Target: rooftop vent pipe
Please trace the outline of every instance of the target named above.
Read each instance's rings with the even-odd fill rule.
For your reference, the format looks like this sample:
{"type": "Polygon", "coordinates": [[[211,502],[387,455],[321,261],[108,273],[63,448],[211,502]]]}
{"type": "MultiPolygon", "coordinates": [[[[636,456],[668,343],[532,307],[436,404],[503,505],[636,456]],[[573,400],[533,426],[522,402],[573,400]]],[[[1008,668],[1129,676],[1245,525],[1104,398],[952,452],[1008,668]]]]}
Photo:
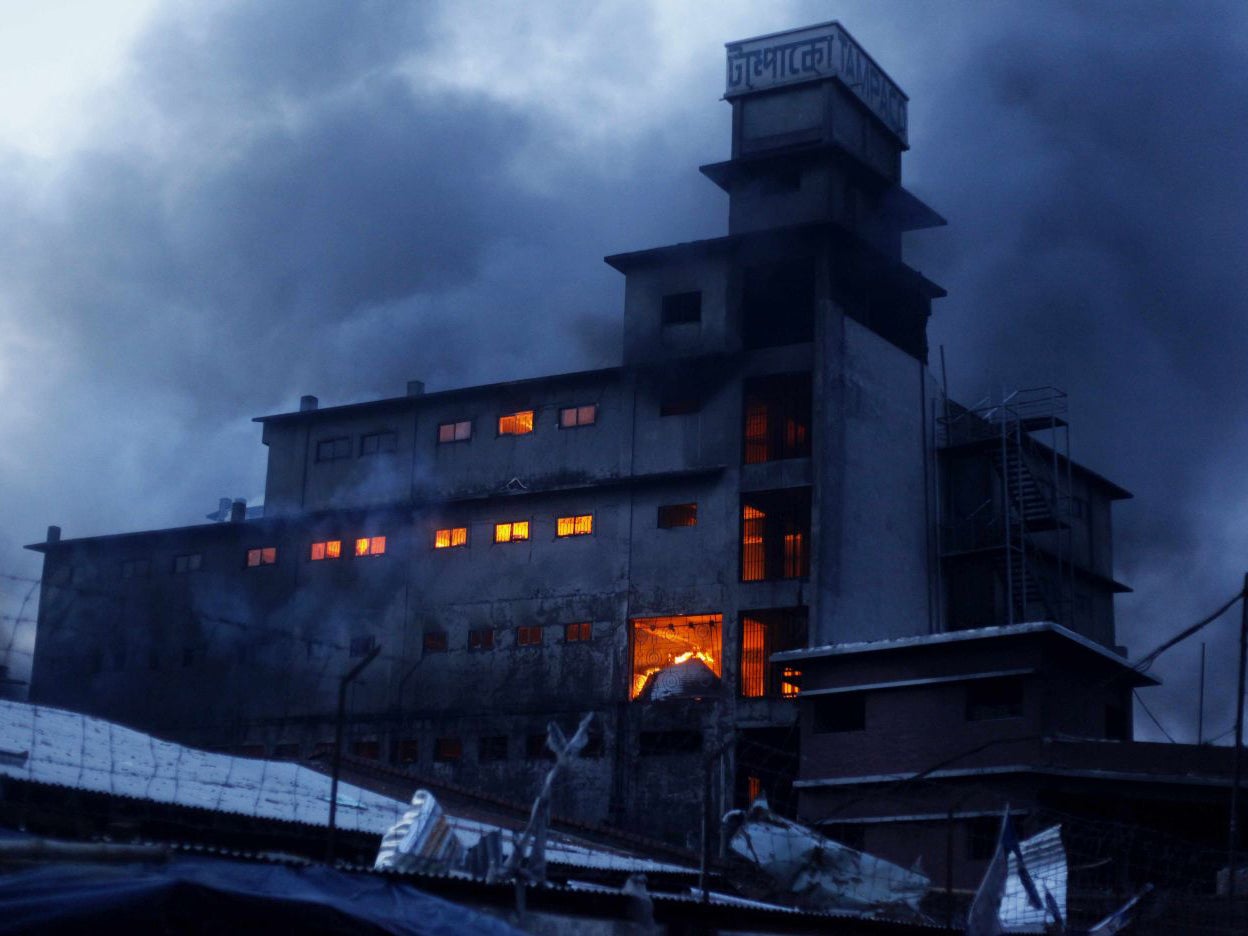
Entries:
{"type": "Polygon", "coordinates": [[[300,401],[300,412],[313,411],[317,410],[319,403],[318,398],[314,395],[302,395],[300,401]]]}
{"type": "Polygon", "coordinates": [[[60,541],[62,532],[60,527],[56,525],[50,525],[47,527],[46,540],[47,543],[56,543],[60,541]]]}
{"type": "Polygon", "coordinates": [[[406,396],[411,397],[420,396],[424,394],[425,390],[425,385],[424,381],[418,380],[409,380],[407,383],[406,396]]]}
{"type": "Polygon", "coordinates": [[[238,523],[242,522],[246,519],[247,507],[247,503],[245,499],[235,499],[230,506],[229,519],[230,523],[238,523]]]}

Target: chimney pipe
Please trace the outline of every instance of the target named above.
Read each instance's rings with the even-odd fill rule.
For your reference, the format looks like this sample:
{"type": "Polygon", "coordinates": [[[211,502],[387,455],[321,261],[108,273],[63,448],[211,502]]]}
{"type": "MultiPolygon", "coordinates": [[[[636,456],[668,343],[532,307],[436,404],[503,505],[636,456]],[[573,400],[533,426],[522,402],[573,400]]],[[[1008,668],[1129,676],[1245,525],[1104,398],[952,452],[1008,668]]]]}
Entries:
{"type": "Polygon", "coordinates": [[[300,412],[313,411],[317,410],[319,403],[318,398],[314,395],[302,395],[300,401],[300,412]]]}
{"type": "Polygon", "coordinates": [[[235,499],[230,506],[229,521],[232,523],[238,523],[242,522],[246,519],[247,503],[245,499],[235,499]]]}
{"type": "Polygon", "coordinates": [[[50,544],[59,542],[61,539],[61,530],[60,526],[54,525],[50,525],[47,527],[46,542],[50,544]]]}
{"type": "Polygon", "coordinates": [[[425,390],[425,383],[421,380],[408,380],[407,385],[406,396],[411,397],[420,396],[424,394],[425,390]]]}

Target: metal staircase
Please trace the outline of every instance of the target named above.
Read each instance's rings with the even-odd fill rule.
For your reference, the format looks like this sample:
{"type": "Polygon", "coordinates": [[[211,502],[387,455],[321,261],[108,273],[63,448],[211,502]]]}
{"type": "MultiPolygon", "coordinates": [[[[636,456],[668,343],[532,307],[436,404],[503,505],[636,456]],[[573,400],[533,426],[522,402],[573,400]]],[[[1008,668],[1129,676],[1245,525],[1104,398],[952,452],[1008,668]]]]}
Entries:
{"type": "Polygon", "coordinates": [[[942,421],[943,447],[982,452],[991,465],[998,488],[985,503],[965,517],[941,525],[941,555],[971,551],[993,551],[993,570],[1004,587],[1006,623],[1043,619],[1070,625],[1073,613],[1073,562],[1071,552],[1071,469],[1065,393],[1052,387],[1041,387],[1007,393],[999,403],[981,404],[973,408],[951,407],[942,421]]]}

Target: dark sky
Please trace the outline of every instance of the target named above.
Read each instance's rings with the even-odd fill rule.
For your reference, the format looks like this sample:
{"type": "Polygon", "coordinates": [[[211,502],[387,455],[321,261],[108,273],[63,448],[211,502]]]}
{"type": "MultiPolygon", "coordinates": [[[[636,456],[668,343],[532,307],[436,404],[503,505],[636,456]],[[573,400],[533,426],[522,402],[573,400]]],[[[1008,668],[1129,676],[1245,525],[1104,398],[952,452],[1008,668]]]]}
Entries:
{"type": "MultiPolygon", "coordinates": [[[[20,549],[58,522],[69,537],[199,522],[220,496],[261,496],[265,452],[250,416],[293,409],[304,392],[328,405],[401,394],[409,377],[439,388],[615,362],[623,279],[600,261],[605,254],[723,233],[727,203],[695,167],[727,156],[729,108],[722,101],[724,41],[837,17],[911,96],[907,184],[951,221],[910,241],[909,261],[950,290],[932,318],[931,345],[945,347],[952,392],[968,403],[1006,388],[1053,384],[1069,391],[1075,456],[1137,494],[1116,511],[1118,577],[1137,589],[1118,601],[1119,638],[1138,653],[1231,596],[1248,564],[1248,315],[1245,290],[1248,7],[1238,3],[939,2],[412,4],[264,0],[252,3],[159,5],[129,47],[122,71],[94,94],[73,145],[38,155],[0,140],[0,385],[6,397],[0,458],[0,575],[37,576],[38,558],[20,549]]],[[[1145,696],[1176,738],[1193,739],[1198,641],[1162,658],[1168,685],[1145,696]]],[[[1210,628],[1209,735],[1230,727],[1236,615],[1210,628]]],[[[33,611],[22,582],[0,579],[5,632],[33,611]]],[[[20,671],[33,631],[20,624],[11,641],[20,671]]]]}

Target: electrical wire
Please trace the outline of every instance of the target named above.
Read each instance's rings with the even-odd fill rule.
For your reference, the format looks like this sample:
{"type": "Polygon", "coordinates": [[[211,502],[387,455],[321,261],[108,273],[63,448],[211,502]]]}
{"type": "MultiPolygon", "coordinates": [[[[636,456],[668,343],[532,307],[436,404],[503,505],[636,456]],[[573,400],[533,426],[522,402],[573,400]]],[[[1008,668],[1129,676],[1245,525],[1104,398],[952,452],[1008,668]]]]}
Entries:
{"type": "Polygon", "coordinates": [[[1133,690],[1133,694],[1135,699],[1154,724],[1171,743],[1177,743],[1175,738],[1168,732],[1144,701],[1137,690],[1133,690]]]}

